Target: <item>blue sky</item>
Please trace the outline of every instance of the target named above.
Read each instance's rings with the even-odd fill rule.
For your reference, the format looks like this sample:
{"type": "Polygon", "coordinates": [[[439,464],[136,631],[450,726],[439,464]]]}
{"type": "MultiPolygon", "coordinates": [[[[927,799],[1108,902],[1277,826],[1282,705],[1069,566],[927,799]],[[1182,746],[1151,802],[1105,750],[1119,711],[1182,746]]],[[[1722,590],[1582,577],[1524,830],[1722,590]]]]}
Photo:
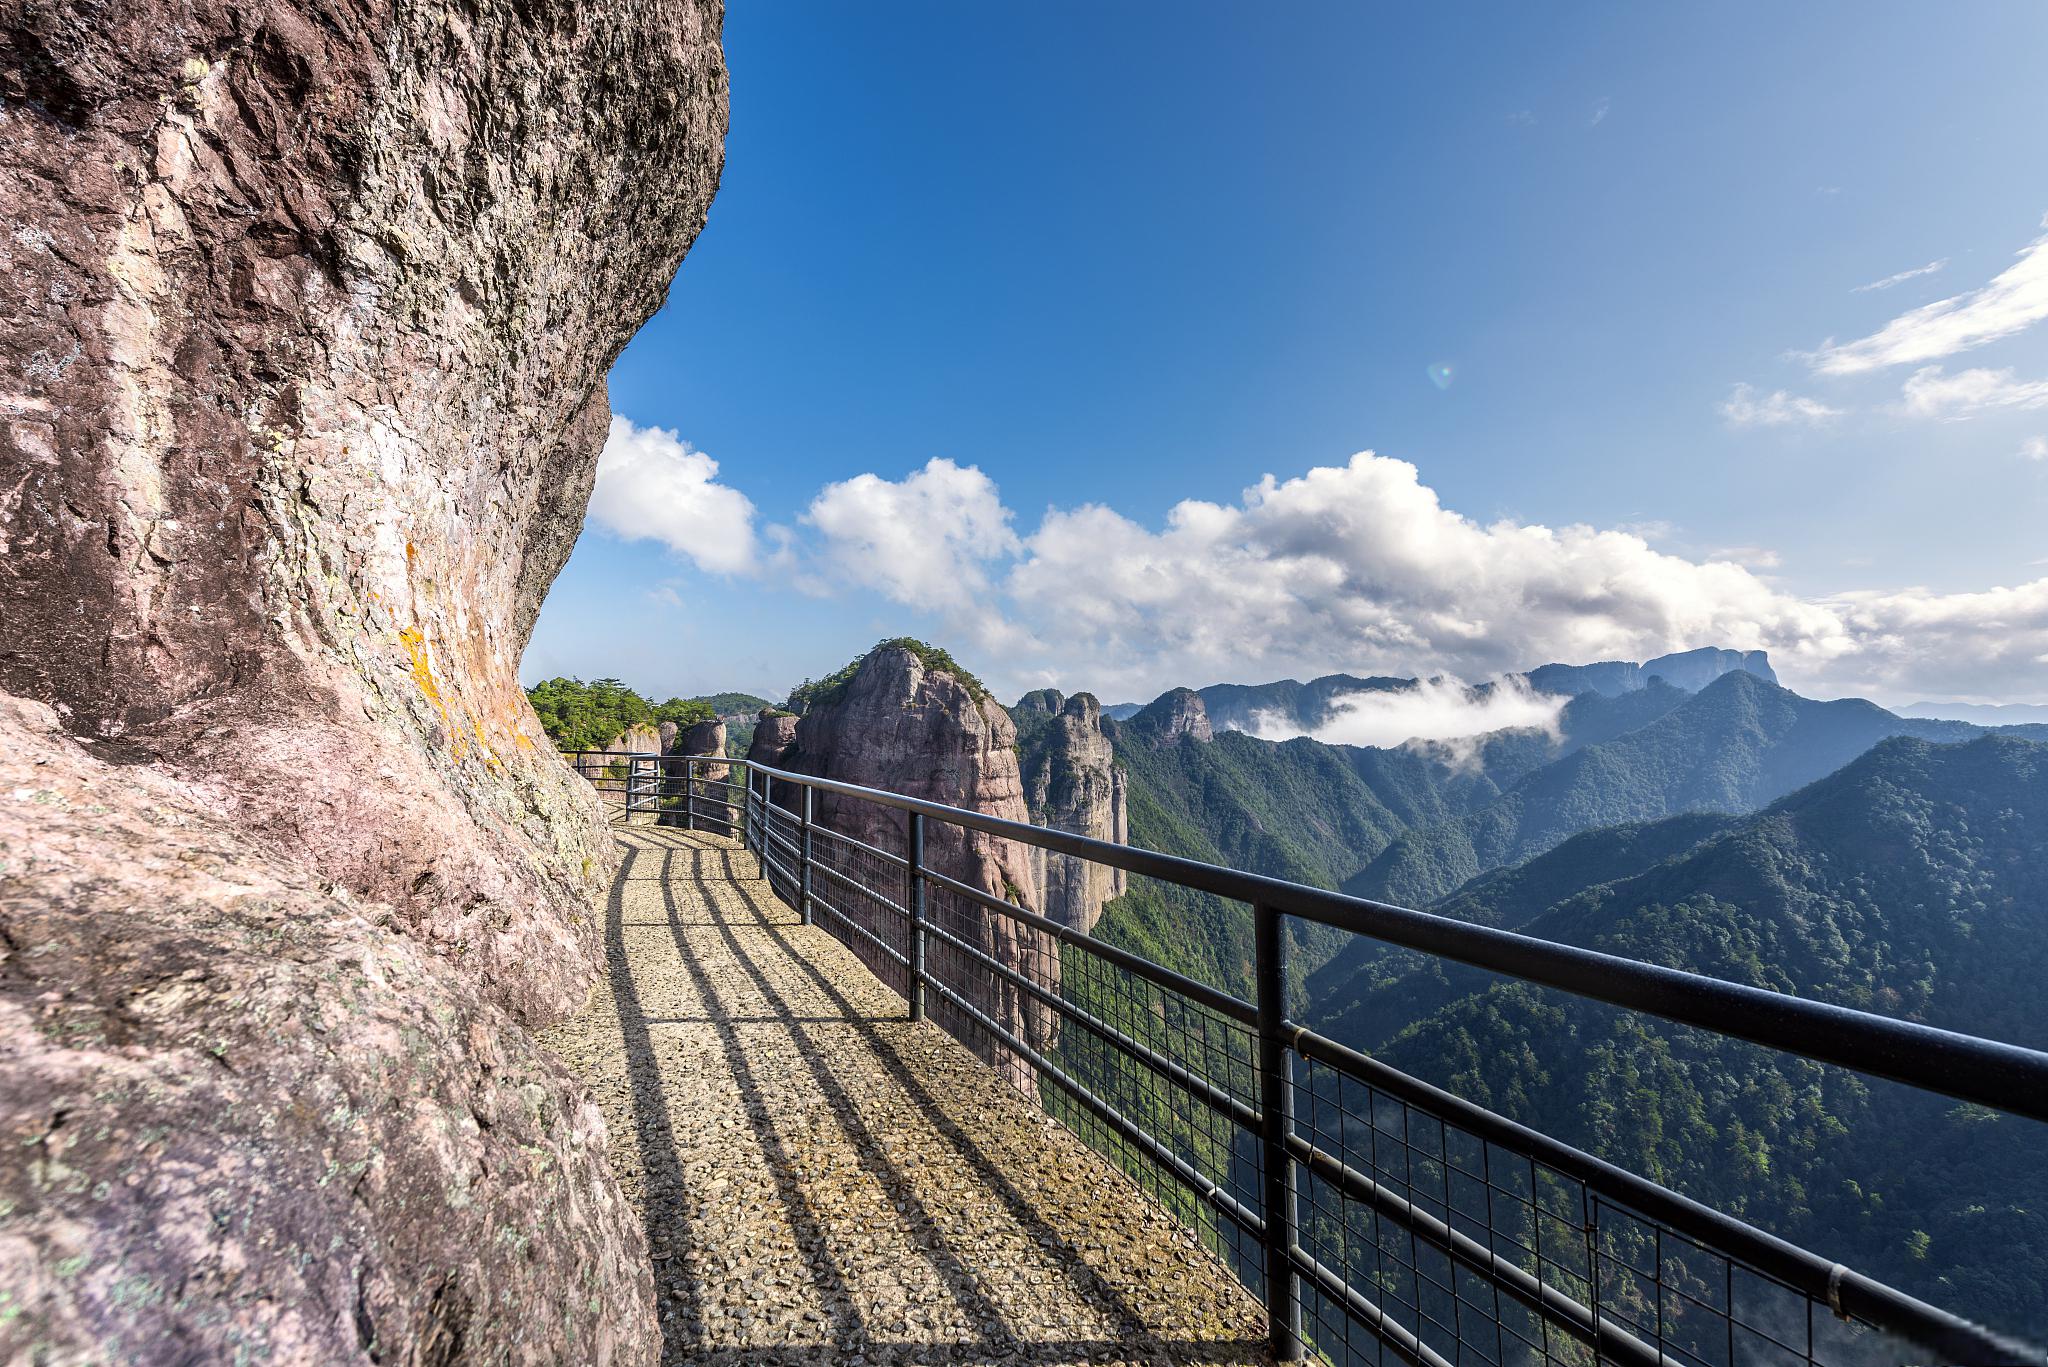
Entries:
{"type": "Polygon", "coordinates": [[[1788,683],[1822,695],[2048,700],[2048,321],[2048,174],[2048,6],[1448,7],[1136,5],[733,6],[726,21],[733,118],[722,189],[664,307],[611,375],[615,430],[590,524],[542,614],[524,674],[618,675],[656,697],[738,686],[772,696],[890,634],[942,640],[1006,694],[1045,682],[1138,699],[1170,686],[1329,671],[1486,675],[1555,658],[1638,657],[1703,643],[1769,647],[1788,683]]]}

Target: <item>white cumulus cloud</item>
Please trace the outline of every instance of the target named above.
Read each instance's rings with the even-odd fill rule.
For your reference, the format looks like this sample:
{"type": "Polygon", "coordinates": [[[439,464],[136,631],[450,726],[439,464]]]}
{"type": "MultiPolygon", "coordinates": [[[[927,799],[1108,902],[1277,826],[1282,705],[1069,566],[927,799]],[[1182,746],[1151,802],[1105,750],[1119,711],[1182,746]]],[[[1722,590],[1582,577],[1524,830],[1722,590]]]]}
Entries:
{"type": "Polygon", "coordinates": [[[2048,316],[2048,236],[2041,236],[2020,251],[2017,262],[1983,287],[1900,314],[1871,336],[1843,344],[1826,343],[1805,357],[1817,373],[1837,376],[1858,374],[1900,364],[1931,362],[2020,332],[2048,316]]]}
{"type": "Polygon", "coordinates": [[[708,572],[729,575],[751,574],[758,566],[753,503],[740,491],[716,482],[718,461],[684,443],[673,430],[639,427],[625,418],[614,414],[600,461],[588,512],[589,521],[624,538],[657,540],[708,572]]]}
{"type": "Polygon", "coordinates": [[[2011,368],[1998,369],[1970,368],[1948,375],[1939,364],[1918,369],[1901,387],[1905,410],[1912,416],[1937,419],[1963,419],[1992,408],[2035,408],[2048,406],[2048,381],[2017,381],[2011,368]]]}
{"type": "Polygon", "coordinates": [[[842,581],[874,589],[905,605],[942,614],[958,614],[973,607],[990,588],[986,565],[1021,549],[996,484],[979,469],[939,458],[898,482],[868,473],[824,487],[800,519],[819,534],[825,567],[842,581]]]}
{"type": "Polygon", "coordinates": [[[2036,436],[2027,439],[2022,444],[2020,453],[2023,458],[2035,461],[2048,461],[2048,437],[2036,436]]]}
{"type": "Polygon", "coordinates": [[[1730,425],[1738,428],[1798,425],[1813,426],[1824,424],[1841,415],[1841,410],[1814,399],[1780,390],[1762,396],[1748,383],[1738,383],[1720,406],[1720,412],[1730,425]]]}
{"type": "Polygon", "coordinates": [[[1833,621],[1825,611],[1779,594],[1745,567],[1723,561],[1697,563],[1656,551],[1638,534],[1580,526],[1553,528],[1509,521],[1481,524],[1444,507],[1408,463],[1362,452],[1342,467],[1322,467],[1281,483],[1269,476],[1232,506],[1191,500],[1177,505],[1157,532],[1099,504],[1049,512],[1007,580],[1008,597],[1040,625],[1038,634],[1091,661],[1073,676],[1135,691],[1151,684],[1242,679],[1300,668],[1485,677],[1552,660],[1639,658],[1705,642],[1755,648],[1780,639],[1824,640],[1833,621]]]}

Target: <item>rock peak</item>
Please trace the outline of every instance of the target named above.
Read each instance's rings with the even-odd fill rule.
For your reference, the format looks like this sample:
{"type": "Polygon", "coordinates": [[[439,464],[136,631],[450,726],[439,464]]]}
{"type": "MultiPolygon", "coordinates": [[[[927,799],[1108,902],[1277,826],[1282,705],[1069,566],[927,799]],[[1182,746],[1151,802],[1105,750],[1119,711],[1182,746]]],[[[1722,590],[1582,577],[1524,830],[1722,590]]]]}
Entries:
{"type": "MultiPolygon", "coordinates": [[[[1033,731],[1021,763],[1025,792],[1033,822],[1048,828],[1121,844],[1128,841],[1126,773],[1116,760],[1094,695],[1082,692],[1069,698],[1052,722],[1033,731]]],[[[1044,914],[1063,925],[1087,933],[1099,919],[1106,903],[1126,890],[1126,877],[1120,870],[1032,847],[1031,854],[1044,899],[1044,914]]]]}
{"type": "Polygon", "coordinates": [[[1198,693],[1186,687],[1179,687],[1166,692],[1131,719],[1129,725],[1137,732],[1145,736],[1155,748],[1175,743],[1184,736],[1201,743],[1213,740],[1213,731],[1204,701],[1198,693]]]}
{"type": "MultiPolygon", "coordinates": [[[[1029,822],[1015,745],[1017,734],[1008,712],[942,652],[886,642],[828,680],[795,724],[795,743],[782,757],[784,769],[925,799],[1019,822],[1029,822]]],[[[1044,904],[1029,847],[934,820],[925,825],[926,866],[993,896],[1039,912],[1044,904]]],[[[1010,967],[1057,991],[1059,954],[1049,936],[941,888],[927,892],[934,918],[1010,967]]],[[[1048,1050],[1057,1039],[1057,1020],[1044,1003],[940,941],[929,948],[933,973],[1035,1048],[1048,1050]]],[[[823,827],[900,856],[907,847],[905,814],[861,799],[822,791],[814,798],[814,819],[823,827]]],[[[1036,1070],[938,998],[930,1004],[933,1019],[1004,1072],[1019,1088],[1035,1094],[1036,1070]]],[[[894,943],[902,939],[902,924],[852,897],[833,903],[878,937],[894,943]]],[[[906,985],[901,967],[850,931],[841,936],[879,977],[902,990],[906,985]]],[[[825,860],[853,856],[828,838],[816,846],[825,860]]],[[[828,916],[820,922],[840,934],[844,929],[828,916]]]]}

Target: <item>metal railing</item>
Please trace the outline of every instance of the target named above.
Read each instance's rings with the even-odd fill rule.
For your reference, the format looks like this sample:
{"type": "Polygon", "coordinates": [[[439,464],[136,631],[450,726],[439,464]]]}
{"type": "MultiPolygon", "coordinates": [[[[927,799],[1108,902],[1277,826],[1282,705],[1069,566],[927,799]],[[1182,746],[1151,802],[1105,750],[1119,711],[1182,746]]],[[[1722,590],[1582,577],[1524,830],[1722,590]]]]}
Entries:
{"type": "Polygon", "coordinates": [[[906,999],[912,1020],[931,1014],[1198,1227],[1269,1307],[1274,1354],[1285,1361],[1311,1350],[1334,1363],[1623,1363],[1646,1367],[1737,1367],[1738,1363],[2048,1362],[2047,1355],[1413,1077],[1289,1018],[1285,1008],[1291,917],[2038,1121],[2048,1120],[2048,1054],[845,783],[718,757],[568,755],[620,805],[623,817],[736,835],[755,853],[778,896],[837,935],[906,999]],[[1250,1001],[1052,920],[957,874],[998,868],[1005,841],[1249,905],[1252,921],[1250,1001]]]}

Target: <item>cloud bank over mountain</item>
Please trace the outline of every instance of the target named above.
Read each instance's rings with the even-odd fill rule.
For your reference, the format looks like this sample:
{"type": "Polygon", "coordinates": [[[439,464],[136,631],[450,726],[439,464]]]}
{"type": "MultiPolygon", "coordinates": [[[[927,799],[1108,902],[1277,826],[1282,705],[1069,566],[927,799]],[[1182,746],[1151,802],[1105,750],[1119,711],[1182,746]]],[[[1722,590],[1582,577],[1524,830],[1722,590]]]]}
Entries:
{"type": "Polygon", "coordinates": [[[1256,715],[1253,733],[1267,740],[1285,740],[1306,734],[1323,743],[1388,748],[1412,742],[1439,747],[1447,760],[1463,759],[1466,748],[1454,744],[1506,729],[1540,730],[1557,735],[1559,716],[1569,699],[1562,695],[1537,693],[1522,676],[1508,675],[1489,680],[1486,687],[1475,688],[1450,675],[1419,680],[1407,688],[1361,690],[1332,697],[1329,717],[1320,725],[1306,731],[1291,718],[1272,711],[1256,715]]]}
{"type": "Polygon", "coordinates": [[[1335,671],[1488,679],[1548,661],[1636,659],[1707,644],[1769,651],[1791,685],[1811,694],[2035,700],[2048,691],[2048,579],[1957,594],[1912,588],[1802,598],[1734,558],[1689,559],[1654,547],[1636,531],[1470,518],[1444,506],[1413,464],[1367,452],[1284,481],[1268,474],[1232,503],[1184,500],[1152,527],[1097,502],[1048,509],[1027,535],[985,471],[938,459],[896,481],[871,472],[828,485],[811,500],[790,553],[759,557],[745,496],[715,483],[716,464],[667,435],[618,423],[601,472],[591,518],[619,535],[657,537],[709,570],[790,578],[815,594],[866,590],[926,618],[982,656],[979,665],[1010,690],[1050,683],[1144,698],[1175,684],[1335,671]]]}

